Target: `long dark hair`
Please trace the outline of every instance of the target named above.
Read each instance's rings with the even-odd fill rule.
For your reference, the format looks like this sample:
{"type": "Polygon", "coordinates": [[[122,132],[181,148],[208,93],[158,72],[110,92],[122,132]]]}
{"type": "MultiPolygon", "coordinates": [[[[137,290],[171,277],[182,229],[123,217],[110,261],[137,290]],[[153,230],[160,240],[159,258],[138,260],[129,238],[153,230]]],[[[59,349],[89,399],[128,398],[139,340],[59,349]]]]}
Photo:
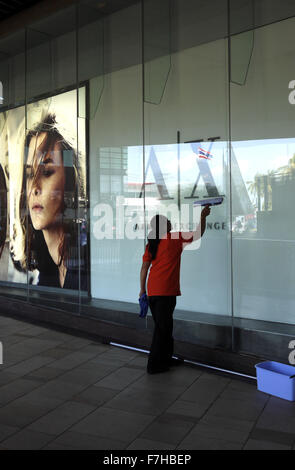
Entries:
{"type": "Polygon", "coordinates": [[[156,258],[158,247],[163,237],[169,230],[169,225],[170,223],[166,217],[162,215],[156,214],[151,220],[150,224],[152,229],[148,236],[148,250],[151,255],[153,260],[156,258]]]}
{"type": "Polygon", "coordinates": [[[26,182],[26,164],[28,156],[28,150],[32,138],[42,133],[47,134],[42,143],[42,154],[43,156],[54,149],[54,146],[59,143],[64,165],[65,177],[64,198],[62,210],[62,224],[64,236],[59,247],[59,266],[63,263],[68,267],[72,264],[76,264],[74,259],[78,259],[77,246],[78,248],[78,226],[77,222],[78,200],[78,178],[75,164],[76,158],[76,153],[69,143],[65,140],[56,127],[55,115],[49,113],[43,121],[30,131],[26,137],[25,144],[25,162],[22,181],[22,187],[20,201],[20,214],[22,231],[24,236],[24,249],[27,251],[24,263],[15,263],[17,268],[24,271],[37,269],[40,271],[46,271],[47,274],[54,273],[56,266],[49,253],[47,245],[44,238],[42,230],[34,230],[27,205],[26,182]],[[70,154],[72,163],[70,166],[65,166],[65,159],[67,154],[70,154]],[[71,214],[67,214],[66,208],[71,209],[71,214]]]}

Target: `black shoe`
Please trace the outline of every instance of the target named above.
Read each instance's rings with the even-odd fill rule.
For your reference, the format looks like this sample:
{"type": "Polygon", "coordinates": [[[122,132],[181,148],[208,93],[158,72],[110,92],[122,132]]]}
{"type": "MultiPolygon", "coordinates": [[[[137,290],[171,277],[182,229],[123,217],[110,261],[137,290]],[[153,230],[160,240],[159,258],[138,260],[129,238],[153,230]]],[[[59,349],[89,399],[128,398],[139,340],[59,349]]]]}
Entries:
{"type": "Polygon", "coordinates": [[[169,367],[163,367],[153,368],[147,367],[147,373],[150,374],[154,374],[163,373],[169,371],[169,367]]]}

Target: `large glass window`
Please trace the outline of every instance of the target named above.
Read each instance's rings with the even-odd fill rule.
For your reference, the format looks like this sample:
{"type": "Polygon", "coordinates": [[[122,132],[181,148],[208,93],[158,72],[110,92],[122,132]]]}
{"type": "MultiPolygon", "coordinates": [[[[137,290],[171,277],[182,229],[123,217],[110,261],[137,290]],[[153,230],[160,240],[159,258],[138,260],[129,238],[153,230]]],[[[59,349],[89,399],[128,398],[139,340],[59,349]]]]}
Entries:
{"type": "MultiPolygon", "coordinates": [[[[141,31],[141,6],[137,4],[115,13],[103,21],[104,48],[103,91],[97,106],[92,106],[94,111],[90,118],[90,198],[91,230],[91,294],[93,299],[105,299],[132,303],[129,307],[137,312],[138,279],[143,247],[142,229],[143,221],[138,220],[137,215],[143,201],[139,196],[143,180],[142,121],[142,102],[141,31]]],[[[95,98],[96,78],[90,80],[90,94],[95,98]]]]}
{"type": "Polygon", "coordinates": [[[223,203],[211,209],[204,238],[184,250],[181,263],[181,292],[175,313],[175,338],[181,341],[255,353],[261,349],[252,341],[250,331],[287,335],[286,329],[293,325],[294,291],[294,221],[293,212],[295,161],[294,115],[295,109],[295,74],[293,37],[295,9],[289,1],[253,0],[155,0],[108,2],[85,0],[30,25],[26,29],[0,39],[0,293],[50,307],[67,309],[75,314],[91,315],[137,328],[150,328],[152,321],[138,318],[139,273],[152,215],[161,213],[170,217],[173,231],[189,231],[196,228],[200,212],[196,203],[202,199],[223,195],[223,203]]]}
{"type": "MultiPolygon", "coordinates": [[[[24,149],[25,133],[25,30],[1,40],[0,55],[1,86],[0,111],[0,184],[1,204],[0,209],[1,213],[0,232],[1,243],[0,250],[1,257],[0,268],[0,280],[3,293],[17,297],[19,292],[17,286],[27,287],[27,274],[20,269],[16,269],[11,256],[15,222],[18,216],[16,201],[20,193],[20,183],[22,172],[22,154],[24,149]],[[16,289],[13,294],[9,287],[12,282],[16,289]]],[[[28,291],[21,289],[20,293],[26,297],[28,291]]]]}
{"type": "Polygon", "coordinates": [[[292,102],[292,81],[295,75],[294,61],[289,59],[294,55],[294,48],[289,39],[294,26],[294,18],[255,30],[254,47],[246,82],[243,86],[231,84],[231,104],[232,156],[233,165],[232,178],[235,184],[235,168],[240,168],[237,177],[241,182],[239,193],[243,195],[243,207],[236,208],[233,194],[233,247],[234,311],[236,317],[264,320],[269,322],[294,323],[293,310],[295,300],[293,286],[295,273],[293,259],[295,254],[294,235],[294,159],[295,151],[294,128],[294,106],[292,102]]]}
{"type": "MultiPolygon", "coordinates": [[[[144,117],[146,188],[154,184],[155,192],[146,200],[147,225],[154,210],[170,216],[174,232],[194,230],[199,220],[194,209],[194,202],[200,199],[221,195],[225,197],[223,205],[213,208],[207,222],[207,230],[200,244],[196,242],[184,250],[181,263],[181,297],[178,297],[175,317],[182,321],[177,331],[179,339],[206,343],[205,335],[200,334],[199,322],[215,323],[218,315],[220,323],[230,324],[231,319],[230,296],[230,242],[227,220],[229,213],[228,174],[228,158],[227,41],[221,36],[227,29],[227,2],[213,2],[217,9],[218,28],[209,30],[212,20],[211,14],[204,2],[183,1],[173,2],[149,2],[145,3],[145,59],[144,66],[145,72],[144,117]],[[206,41],[201,33],[205,31],[206,41]]],[[[225,346],[226,338],[220,337],[218,341],[220,346],[225,346]]]]}

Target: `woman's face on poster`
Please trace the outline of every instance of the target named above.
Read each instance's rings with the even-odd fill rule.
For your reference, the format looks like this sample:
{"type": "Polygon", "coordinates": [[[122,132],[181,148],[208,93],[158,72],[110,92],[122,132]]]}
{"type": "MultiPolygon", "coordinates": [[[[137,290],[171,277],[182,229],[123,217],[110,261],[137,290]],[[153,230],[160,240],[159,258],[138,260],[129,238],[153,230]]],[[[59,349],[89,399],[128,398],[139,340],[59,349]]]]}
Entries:
{"type": "Polygon", "coordinates": [[[59,143],[55,143],[54,148],[46,153],[42,148],[42,144],[47,134],[44,132],[39,135],[32,138],[29,145],[26,169],[26,183],[28,205],[30,216],[34,229],[39,230],[44,230],[52,228],[59,223],[62,215],[64,198],[65,176],[62,153],[59,143]]]}

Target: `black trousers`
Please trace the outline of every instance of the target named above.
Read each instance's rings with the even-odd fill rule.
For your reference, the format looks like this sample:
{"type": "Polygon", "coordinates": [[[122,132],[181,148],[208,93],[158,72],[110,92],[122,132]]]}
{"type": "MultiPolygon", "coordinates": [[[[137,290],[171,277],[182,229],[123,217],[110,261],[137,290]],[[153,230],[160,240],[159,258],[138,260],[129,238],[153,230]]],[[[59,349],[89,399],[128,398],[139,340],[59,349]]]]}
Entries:
{"type": "Polygon", "coordinates": [[[148,299],[151,312],[155,323],[153,337],[149,355],[147,368],[149,371],[153,371],[169,367],[170,362],[173,354],[173,314],[176,304],[176,296],[149,296],[148,299]]]}

